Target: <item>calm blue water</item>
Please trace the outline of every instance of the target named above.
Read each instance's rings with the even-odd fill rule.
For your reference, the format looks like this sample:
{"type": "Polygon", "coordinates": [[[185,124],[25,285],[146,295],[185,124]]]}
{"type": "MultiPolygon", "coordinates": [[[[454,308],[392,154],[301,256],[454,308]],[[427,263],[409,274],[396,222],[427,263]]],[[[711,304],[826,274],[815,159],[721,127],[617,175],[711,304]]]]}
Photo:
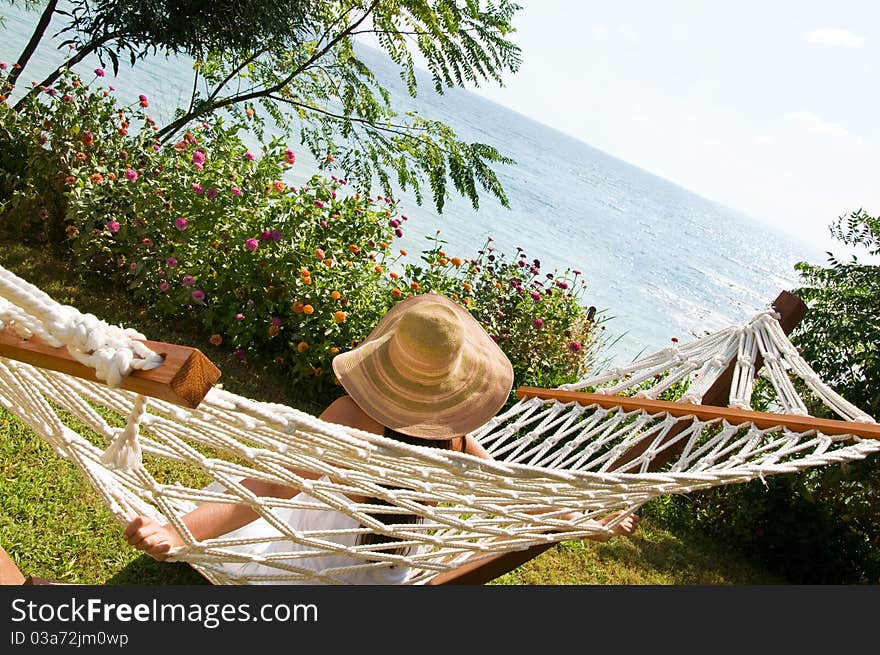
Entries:
{"type": "MultiPolygon", "coordinates": [[[[796,286],[795,261],[823,262],[823,254],[764,225],[600,151],[551,128],[469,92],[457,89],[438,97],[427,84],[417,100],[410,99],[395,72],[377,52],[364,48],[361,53],[391,90],[397,106],[448,122],[462,138],[493,144],[518,164],[497,169],[509,198],[510,209],[503,208],[491,197],[482,198],[480,211],[474,211],[468,201],[450,197],[441,216],[428,204],[419,207],[411,194],[400,194],[402,211],[410,217],[404,245],[413,250],[427,245],[425,238],[440,230],[449,253],[469,257],[491,236],[500,250],[525,249],[530,258],[540,258],[544,270],[571,268],[583,270],[590,287],[585,301],[607,311],[607,332],[619,338],[608,352],[617,363],[668,345],[672,336],[683,340],[745,320],[775,298],[781,290],[796,286]]],[[[192,81],[191,63],[176,59],[155,58],[133,69],[123,68],[117,78],[108,75],[104,82],[116,86],[118,98],[136,100],[137,94],[147,93],[156,120],[169,117],[175,106],[187,103],[192,81]]],[[[6,23],[0,30],[0,61],[14,61],[38,16],[2,5],[6,23]]],[[[39,79],[59,61],[57,55],[44,45],[21,79],[39,79]]],[[[298,155],[294,182],[309,176],[315,163],[301,148],[294,147],[298,155]]],[[[85,62],[81,68],[88,72],[97,62],[85,62]]]]}

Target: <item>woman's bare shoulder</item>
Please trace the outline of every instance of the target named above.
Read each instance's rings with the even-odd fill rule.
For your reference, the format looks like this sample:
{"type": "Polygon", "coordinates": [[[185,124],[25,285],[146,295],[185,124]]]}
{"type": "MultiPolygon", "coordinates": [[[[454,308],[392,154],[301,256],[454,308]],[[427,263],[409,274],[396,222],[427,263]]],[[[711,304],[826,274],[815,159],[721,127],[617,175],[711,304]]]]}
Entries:
{"type": "Polygon", "coordinates": [[[320,415],[320,419],[330,422],[348,426],[382,435],[384,428],[382,425],[370,417],[348,396],[343,396],[333,401],[320,415]]]}

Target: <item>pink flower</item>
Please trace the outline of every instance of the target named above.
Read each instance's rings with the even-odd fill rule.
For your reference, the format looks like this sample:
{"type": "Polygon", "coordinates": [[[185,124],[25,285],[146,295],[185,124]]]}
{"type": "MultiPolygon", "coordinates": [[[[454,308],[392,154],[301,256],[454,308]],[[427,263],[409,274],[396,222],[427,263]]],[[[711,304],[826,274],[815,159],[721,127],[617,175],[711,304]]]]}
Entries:
{"type": "Polygon", "coordinates": [[[242,313],[238,313],[235,315],[235,319],[239,321],[243,320],[244,319],[244,315],[242,313]]]}
{"type": "Polygon", "coordinates": [[[209,341],[212,345],[216,346],[220,346],[222,343],[222,336],[218,334],[212,334],[209,339],[209,341]]]}
{"type": "Polygon", "coordinates": [[[321,220],[320,222],[320,226],[323,228],[327,228],[328,227],[328,223],[324,220],[321,220]]]}
{"type": "Polygon", "coordinates": [[[250,238],[245,241],[245,245],[248,250],[254,251],[258,248],[259,244],[258,240],[254,238],[250,238]]]}
{"type": "Polygon", "coordinates": [[[542,295],[538,292],[537,291],[533,291],[530,295],[532,299],[536,301],[540,301],[542,299],[542,295]]]}
{"type": "Polygon", "coordinates": [[[564,290],[568,288],[568,284],[565,282],[561,280],[556,280],[555,285],[560,288],[564,290]]]}
{"type": "Polygon", "coordinates": [[[209,200],[212,200],[217,197],[218,193],[217,189],[212,187],[208,189],[207,190],[205,194],[206,196],[209,200]]]}
{"type": "Polygon", "coordinates": [[[542,329],[544,326],[544,321],[540,318],[535,318],[532,323],[533,327],[536,329],[542,329]]]}
{"type": "Polygon", "coordinates": [[[191,286],[194,284],[195,280],[193,276],[191,275],[185,275],[182,279],[182,284],[187,287],[191,286]]]}
{"type": "Polygon", "coordinates": [[[110,220],[107,224],[107,229],[113,234],[117,233],[120,229],[120,224],[114,220],[110,220]]]}
{"type": "Polygon", "coordinates": [[[236,350],[234,354],[237,359],[243,363],[246,359],[246,354],[244,350],[238,349],[240,350],[236,350]]]}
{"type": "Polygon", "coordinates": [[[176,258],[172,257],[168,257],[167,259],[166,257],[166,265],[170,268],[174,268],[178,265],[178,261],[176,258]]]}
{"type": "Polygon", "coordinates": [[[137,270],[138,266],[139,265],[135,262],[131,262],[130,265],[130,269],[134,271],[135,270],[137,270]]]}
{"type": "Polygon", "coordinates": [[[236,187],[232,187],[231,190],[232,195],[237,196],[241,196],[242,192],[240,188],[236,187]]]}
{"type": "Polygon", "coordinates": [[[200,195],[204,193],[204,189],[203,188],[200,184],[196,183],[192,184],[192,189],[196,194],[200,195]]]}
{"type": "Polygon", "coordinates": [[[201,290],[194,290],[191,294],[192,299],[198,302],[203,302],[205,298],[205,293],[201,290]]]}
{"type": "Polygon", "coordinates": [[[192,155],[192,160],[194,164],[204,164],[206,157],[205,152],[201,150],[195,150],[192,155]]]}
{"type": "Polygon", "coordinates": [[[582,348],[582,344],[576,341],[571,341],[568,345],[568,346],[571,351],[575,353],[580,352],[582,348]]]}
{"type": "Polygon", "coordinates": [[[145,95],[141,94],[140,96],[139,94],[139,102],[147,102],[147,98],[145,95]]]}
{"type": "Polygon", "coordinates": [[[282,323],[281,319],[278,317],[273,317],[271,320],[271,324],[276,327],[281,325],[282,323]]]}
{"type": "Polygon", "coordinates": [[[396,228],[394,232],[397,237],[399,238],[403,237],[403,232],[400,228],[396,228]]]}
{"type": "Polygon", "coordinates": [[[104,77],[105,75],[105,71],[101,68],[97,68],[94,70],[94,74],[98,77],[104,77]]]}
{"type": "Polygon", "coordinates": [[[284,155],[286,162],[290,164],[294,164],[296,159],[295,154],[292,150],[289,149],[285,151],[284,155]]]}
{"type": "Polygon", "coordinates": [[[254,161],[255,157],[250,151],[246,152],[244,156],[247,160],[252,161],[254,161]]]}
{"type": "Polygon", "coordinates": [[[140,175],[133,169],[128,168],[125,172],[125,178],[130,181],[136,181],[140,175]]]}
{"type": "Polygon", "coordinates": [[[164,281],[162,281],[159,286],[159,287],[162,292],[166,292],[169,290],[170,286],[168,282],[164,281]]]}
{"type": "Polygon", "coordinates": [[[0,62],[0,70],[6,70],[7,68],[7,64],[4,62],[0,62]]]}
{"type": "Polygon", "coordinates": [[[314,203],[314,205],[318,208],[322,208],[324,207],[324,203],[323,202],[319,200],[315,200],[314,203]]]}
{"type": "Polygon", "coordinates": [[[179,231],[183,231],[187,229],[188,223],[187,219],[183,217],[178,217],[175,221],[175,226],[179,231]]]}
{"type": "Polygon", "coordinates": [[[66,94],[62,97],[62,101],[65,102],[69,103],[70,102],[73,100],[73,96],[69,95],[71,94],[66,94]]]}

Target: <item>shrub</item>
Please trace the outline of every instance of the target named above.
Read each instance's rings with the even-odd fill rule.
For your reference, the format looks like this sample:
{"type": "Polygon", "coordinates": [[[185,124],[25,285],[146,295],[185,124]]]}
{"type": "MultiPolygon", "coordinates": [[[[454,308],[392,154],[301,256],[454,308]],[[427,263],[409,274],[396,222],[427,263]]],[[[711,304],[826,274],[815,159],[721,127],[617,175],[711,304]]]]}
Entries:
{"type": "Polygon", "coordinates": [[[513,361],[517,383],[552,387],[581,377],[599,350],[600,318],[582,305],[586,286],[580,272],[543,273],[537,260],[529,261],[522,249],[509,258],[488,244],[472,258],[446,254],[438,234],[416,259],[396,246],[408,221],[391,198],[354,192],[343,178],[315,176],[297,189],[284,181],[297,158],[280,140],[267,141],[255,155],[246,146],[247,123],[219,119],[194,126],[175,144],[163,146],[155,140],[146,97],[120,108],[112,94],[92,88],[68,73],[52,94],[44,94],[14,117],[4,108],[9,137],[25,144],[35,165],[5,172],[14,183],[14,201],[4,213],[6,235],[34,235],[32,206],[44,201],[36,189],[49,189],[55,210],[40,238],[63,243],[76,266],[124,287],[161,319],[196,324],[207,342],[231,348],[242,359],[254,358],[284,367],[303,398],[326,399],[340,392],[330,366],[333,356],[360,343],[390,306],[412,294],[432,291],[448,295],[469,309],[513,361]]]}

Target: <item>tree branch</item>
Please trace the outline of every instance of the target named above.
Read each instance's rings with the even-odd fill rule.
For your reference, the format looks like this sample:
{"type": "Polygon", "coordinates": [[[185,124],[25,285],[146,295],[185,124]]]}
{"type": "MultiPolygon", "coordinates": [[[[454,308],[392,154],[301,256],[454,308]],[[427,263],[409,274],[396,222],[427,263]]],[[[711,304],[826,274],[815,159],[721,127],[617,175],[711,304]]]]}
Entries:
{"type": "Polygon", "coordinates": [[[22,73],[42,38],[49,24],[57,6],[57,0],[50,0],[43,12],[34,30],[30,39],[16,62],[20,68],[13,68],[7,79],[8,92],[14,88],[19,77],[22,73]]]}

